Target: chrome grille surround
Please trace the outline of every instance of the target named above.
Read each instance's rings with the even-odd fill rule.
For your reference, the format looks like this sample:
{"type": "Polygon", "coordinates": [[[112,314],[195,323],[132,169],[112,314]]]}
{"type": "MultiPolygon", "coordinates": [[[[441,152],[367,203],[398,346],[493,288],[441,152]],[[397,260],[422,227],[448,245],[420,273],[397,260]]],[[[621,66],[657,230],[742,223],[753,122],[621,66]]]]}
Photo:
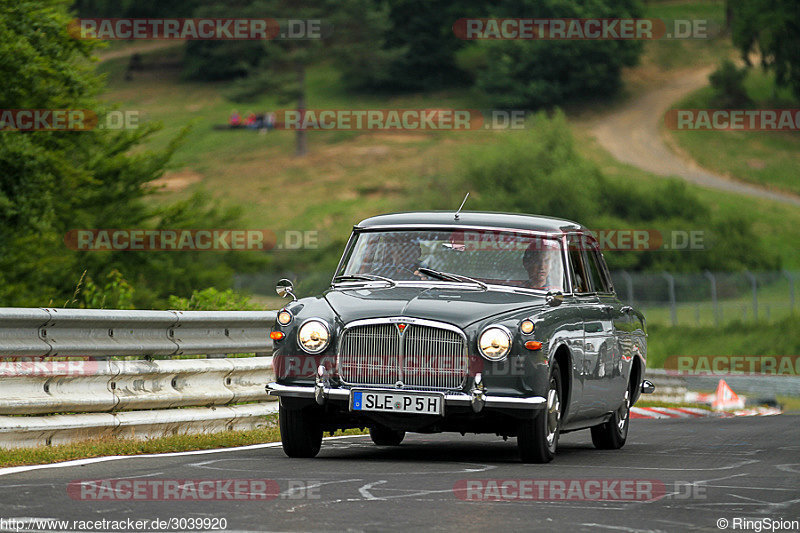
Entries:
{"type": "Polygon", "coordinates": [[[345,385],[395,387],[402,382],[402,389],[419,390],[460,390],[467,379],[469,361],[466,335],[458,328],[450,324],[427,320],[401,317],[356,320],[348,324],[341,334],[337,352],[337,366],[341,380],[345,385]],[[400,324],[407,325],[401,334],[400,324]]]}

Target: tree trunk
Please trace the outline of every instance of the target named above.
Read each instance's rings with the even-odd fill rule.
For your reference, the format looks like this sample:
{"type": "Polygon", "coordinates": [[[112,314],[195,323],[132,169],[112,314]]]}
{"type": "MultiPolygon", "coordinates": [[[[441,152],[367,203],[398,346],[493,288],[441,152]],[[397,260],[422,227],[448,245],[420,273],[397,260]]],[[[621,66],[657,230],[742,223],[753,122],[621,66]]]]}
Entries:
{"type": "MultiPolygon", "coordinates": [[[[295,67],[297,75],[298,89],[299,93],[298,98],[297,110],[303,118],[306,109],[305,92],[305,65],[301,63],[296,63],[295,67]]],[[[307,153],[307,141],[305,129],[299,128],[296,131],[296,141],[295,156],[305,156],[307,153]]]]}

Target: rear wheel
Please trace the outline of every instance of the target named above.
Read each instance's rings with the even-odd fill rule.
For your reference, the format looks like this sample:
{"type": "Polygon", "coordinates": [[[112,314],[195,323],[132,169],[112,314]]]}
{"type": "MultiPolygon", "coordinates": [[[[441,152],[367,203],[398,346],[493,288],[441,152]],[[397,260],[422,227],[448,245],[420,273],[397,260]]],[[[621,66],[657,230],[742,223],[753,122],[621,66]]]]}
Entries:
{"type": "Polygon", "coordinates": [[[632,396],[632,389],[633,384],[631,383],[625,393],[623,402],[619,409],[614,412],[608,422],[591,428],[591,433],[592,441],[596,448],[601,449],[619,449],[623,447],[626,441],[629,428],[630,418],[630,403],[632,396]]]}
{"type": "Polygon", "coordinates": [[[559,437],[562,407],[562,390],[561,376],[558,363],[554,362],[551,367],[546,409],[542,410],[531,420],[527,420],[521,423],[518,429],[517,442],[521,460],[526,463],[546,463],[551,461],[555,454],[559,437]]]}
{"type": "Polygon", "coordinates": [[[398,446],[403,440],[405,435],[405,431],[399,431],[393,430],[385,426],[377,426],[370,428],[370,437],[375,444],[379,446],[398,446]]]}
{"type": "Polygon", "coordinates": [[[311,458],[316,456],[320,451],[323,433],[319,417],[313,410],[308,408],[295,410],[286,409],[282,404],[279,408],[279,423],[283,450],[287,456],[295,458],[311,458]]]}

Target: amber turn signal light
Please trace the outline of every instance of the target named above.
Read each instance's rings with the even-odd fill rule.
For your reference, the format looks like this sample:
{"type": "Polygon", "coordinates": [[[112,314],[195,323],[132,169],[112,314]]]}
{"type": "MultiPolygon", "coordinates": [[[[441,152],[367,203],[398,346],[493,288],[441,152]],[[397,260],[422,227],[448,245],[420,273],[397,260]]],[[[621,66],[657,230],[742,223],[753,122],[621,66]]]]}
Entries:
{"type": "Polygon", "coordinates": [[[525,343],[525,347],[530,350],[538,350],[542,348],[542,343],[538,341],[528,341],[525,343]]]}
{"type": "Polygon", "coordinates": [[[277,331],[270,333],[270,339],[275,340],[282,340],[285,336],[283,332],[277,331]]]}

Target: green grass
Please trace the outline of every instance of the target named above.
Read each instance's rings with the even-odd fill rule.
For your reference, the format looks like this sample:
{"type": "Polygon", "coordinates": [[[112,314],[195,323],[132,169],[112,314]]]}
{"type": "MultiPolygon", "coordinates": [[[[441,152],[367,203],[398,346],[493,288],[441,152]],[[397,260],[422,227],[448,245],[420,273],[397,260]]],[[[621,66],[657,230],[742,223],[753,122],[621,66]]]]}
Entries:
{"type": "MultiPolygon", "coordinates": [[[[720,173],[759,185],[800,194],[800,134],[796,131],[772,132],[672,130],[668,132],[682,150],[702,166],[720,173]]],[[[775,90],[774,76],[754,67],[748,75],[745,86],[756,108],[768,109],[775,108],[796,108],[800,102],[792,96],[788,89],[775,90]]],[[[706,109],[711,107],[713,93],[710,87],[705,87],[675,104],[674,108],[706,109]]]]}
{"type": "Polygon", "coordinates": [[[789,413],[795,413],[800,412],[800,397],[781,396],[777,396],[776,399],[781,406],[784,412],[789,413]]]}
{"type": "MultiPolygon", "coordinates": [[[[716,32],[710,34],[710,39],[663,39],[646,42],[641,64],[656,67],[665,70],[671,70],[685,68],[717,62],[719,59],[730,56],[733,50],[730,40],[716,32]]],[[[725,2],[721,0],[701,1],[696,2],[667,0],[658,2],[647,2],[644,6],[644,17],[661,19],[666,22],[676,20],[702,20],[709,21],[709,27],[719,28],[723,27],[725,18],[725,2]]]]}
{"type": "MultiPolygon", "coordinates": [[[[782,267],[791,270],[800,270],[800,248],[796,245],[800,240],[800,211],[797,207],[760,198],[756,198],[715,190],[707,189],[691,184],[686,185],[715,213],[736,218],[743,217],[751,222],[755,231],[766,248],[776,251],[781,257],[782,267]]],[[[597,164],[608,177],[629,181],[632,185],[653,183],[657,180],[662,179],[637,168],[617,161],[597,143],[583,127],[577,125],[573,130],[583,155],[597,164]]],[[[685,253],[703,253],[696,251],[688,251],[685,253]]]]}
{"type": "Polygon", "coordinates": [[[774,355],[789,356],[800,355],[800,315],[795,315],[774,323],[731,323],[718,328],[712,326],[696,327],[670,327],[659,325],[654,325],[648,328],[648,367],[661,368],[668,357],[683,355],[774,355]]]}
{"type": "MultiPolygon", "coordinates": [[[[7,467],[24,465],[49,464],[72,460],[115,455],[137,455],[236,447],[263,443],[280,442],[280,434],[277,425],[276,415],[271,415],[272,424],[264,428],[245,431],[232,431],[213,434],[179,435],[143,440],[107,438],[82,441],[68,444],[32,448],[0,449],[0,467],[7,467]]],[[[357,435],[365,433],[359,430],[337,431],[336,435],[357,435]]]]}

